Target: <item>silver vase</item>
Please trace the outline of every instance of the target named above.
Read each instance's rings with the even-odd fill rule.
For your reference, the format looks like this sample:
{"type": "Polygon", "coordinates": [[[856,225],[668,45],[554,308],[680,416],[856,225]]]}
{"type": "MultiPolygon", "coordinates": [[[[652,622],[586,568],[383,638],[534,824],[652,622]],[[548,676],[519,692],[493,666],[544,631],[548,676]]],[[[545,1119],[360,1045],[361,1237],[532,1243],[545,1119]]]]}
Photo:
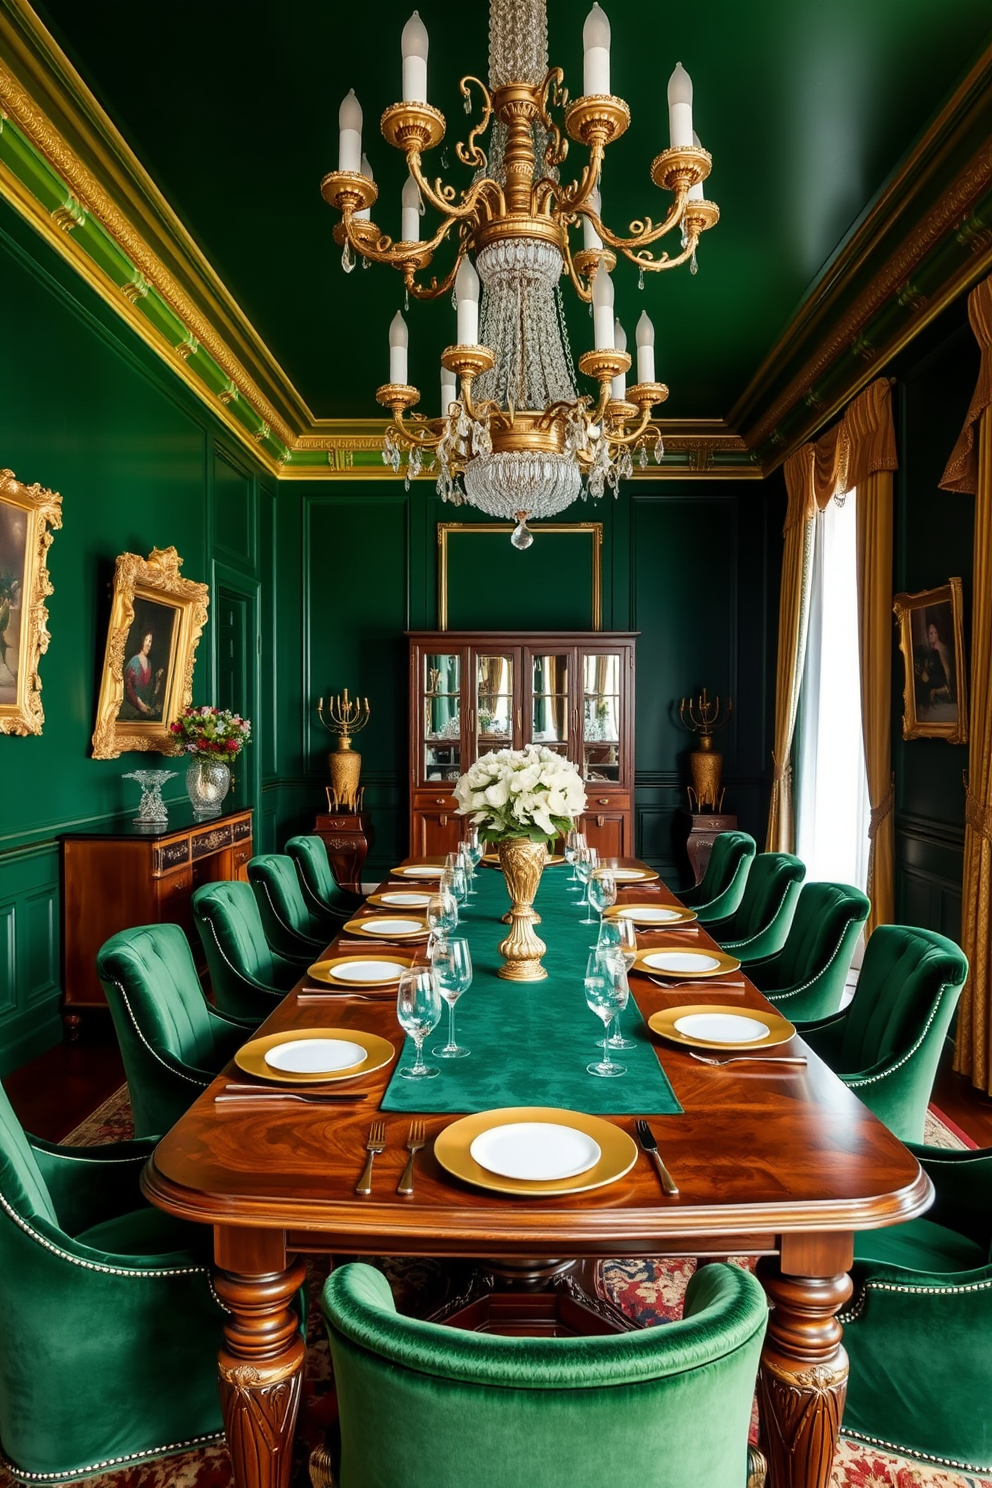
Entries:
{"type": "Polygon", "coordinates": [[[217,759],[209,756],[201,756],[192,760],[188,767],[186,775],[186,788],[194,809],[194,814],[198,819],[219,815],[225,798],[230,788],[231,774],[228,765],[217,759]]]}

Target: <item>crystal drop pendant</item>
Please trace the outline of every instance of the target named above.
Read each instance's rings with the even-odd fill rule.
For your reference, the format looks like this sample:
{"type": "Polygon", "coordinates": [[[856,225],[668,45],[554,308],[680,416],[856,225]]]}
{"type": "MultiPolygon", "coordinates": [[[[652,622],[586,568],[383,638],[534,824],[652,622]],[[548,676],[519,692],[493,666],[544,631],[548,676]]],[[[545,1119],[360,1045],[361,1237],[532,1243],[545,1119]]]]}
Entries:
{"type": "Polygon", "coordinates": [[[527,527],[525,517],[520,517],[511,537],[511,542],[514,547],[522,552],[532,545],[534,538],[533,534],[527,527]]]}
{"type": "Polygon", "coordinates": [[[346,241],[342,249],[341,262],[342,269],[346,273],[350,273],[356,265],[352,254],[350,242],[346,241]]]}
{"type": "Polygon", "coordinates": [[[644,274],[643,268],[639,269],[638,285],[638,289],[643,291],[645,287],[644,274]]]}
{"type": "Polygon", "coordinates": [[[644,444],[642,444],[639,449],[638,462],[641,469],[646,469],[648,462],[648,457],[647,450],[644,444]]]}
{"type": "Polygon", "coordinates": [[[441,166],[443,170],[449,169],[449,159],[447,146],[441,151],[441,166]]]}
{"type": "Polygon", "coordinates": [[[404,310],[408,312],[410,307],[409,290],[405,288],[404,299],[404,310]]]}
{"type": "Polygon", "coordinates": [[[694,276],[698,273],[698,267],[695,249],[691,255],[690,266],[690,274],[694,276]]]}

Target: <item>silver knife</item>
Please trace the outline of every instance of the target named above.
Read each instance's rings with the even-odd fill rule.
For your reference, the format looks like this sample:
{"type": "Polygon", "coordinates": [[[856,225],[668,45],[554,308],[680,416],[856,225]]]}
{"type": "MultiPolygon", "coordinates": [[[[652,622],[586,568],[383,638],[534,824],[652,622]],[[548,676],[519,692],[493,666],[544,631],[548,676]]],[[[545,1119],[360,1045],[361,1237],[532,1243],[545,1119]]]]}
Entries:
{"type": "Polygon", "coordinates": [[[647,1122],[639,1118],[636,1123],[636,1128],[641,1147],[653,1160],[658,1171],[663,1190],[668,1195],[675,1196],[679,1194],[679,1190],[674,1180],[668,1170],[659,1153],[656,1140],[647,1122]]]}

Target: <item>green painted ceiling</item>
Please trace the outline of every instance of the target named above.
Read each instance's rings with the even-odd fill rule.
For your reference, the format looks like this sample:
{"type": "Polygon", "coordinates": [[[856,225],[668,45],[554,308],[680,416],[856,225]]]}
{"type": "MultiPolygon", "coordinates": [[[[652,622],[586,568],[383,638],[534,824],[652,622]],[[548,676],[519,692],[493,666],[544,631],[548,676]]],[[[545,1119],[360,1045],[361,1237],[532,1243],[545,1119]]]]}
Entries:
{"type": "MultiPolygon", "coordinates": [[[[624,262],[615,274],[617,311],[630,333],[643,307],[657,323],[658,373],[672,388],[666,414],[678,417],[724,417],[887,177],[988,42],[989,0],[701,0],[693,5],[604,0],[613,28],[613,86],[632,106],[632,129],[608,151],[603,182],[604,214],[616,231],[641,214],[659,216],[663,197],[649,181],[649,161],[667,142],[666,82],[678,59],[694,78],[696,128],[715,161],[707,193],[721,205],[722,221],[702,242],[699,273],[653,274],[640,294],[634,267],[624,262]]],[[[378,115],[400,92],[399,36],[412,0],[163,0],[140,6],[132,0],[50,0],[36,7],[318,417],[375,416],[374,388],[387,377],[387,324],[403,298],[399,276],[382,266],[343,275],[331,233],[337,216],[319,198],[318,181],[337,162],[337,104],[353,85],[365,109],[365,143],[381,190],[374,217],[384,231],[397,234],[403,158],[378,136],[378,115]]],[[[487,4],[418,0],[431,37],[429,96],[448,116],[450,142],[468,132],[456,84],[463,72],[486,74],[487,4]]],[[[422,388],[428,414],[438,401],[437,355],[454,337],[454,317],[448,300],[410,307],[411,379],[422,388]]],[[[581,92],[581,29],[586,0],[549,0],[550,62],[563,66],[572,95],[581,92]]],[[[590,315],[565,287],[574,353],[591,345],[590,315]]],[[[468,173],[457,165],[448,178],[465,182],[468,173]]]]}

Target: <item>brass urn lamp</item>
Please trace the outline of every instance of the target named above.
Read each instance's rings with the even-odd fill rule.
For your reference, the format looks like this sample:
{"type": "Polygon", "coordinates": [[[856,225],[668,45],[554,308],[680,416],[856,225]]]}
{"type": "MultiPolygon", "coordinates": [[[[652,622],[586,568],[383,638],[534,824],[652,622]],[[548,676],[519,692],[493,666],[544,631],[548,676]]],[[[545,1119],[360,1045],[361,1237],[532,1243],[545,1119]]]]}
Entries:
{"type": "Polygon", "coordinates": [[[323,727],[337,738],[337,744],[328,756],[331,784],[329,795],[330,809],[351,813],[361,810],[362,791],[359,786],[361,766],[361,755],[352,749],[351,738],[365,727],[370,717],[370,708],[367,698],[350,699],[347,687],[340,696],[328,695],[326,707],[322,698],[317,701],[317,712],[323,727]]]}
{"type": "Polygon", "coordinates": [[[680,702],[679,715],[683,726],[697,735],[698,748],[689,755],[693,784],[687,787],[691,809],[695,812],[720,812],[725,789],[721,785],[723,756],[714,749],[714,735],[728,726],[732,715],[733,703],[729,699],[722,713],[719,695],[711,702],[705,688],[697,697],[683,698],[680,702]]]}

